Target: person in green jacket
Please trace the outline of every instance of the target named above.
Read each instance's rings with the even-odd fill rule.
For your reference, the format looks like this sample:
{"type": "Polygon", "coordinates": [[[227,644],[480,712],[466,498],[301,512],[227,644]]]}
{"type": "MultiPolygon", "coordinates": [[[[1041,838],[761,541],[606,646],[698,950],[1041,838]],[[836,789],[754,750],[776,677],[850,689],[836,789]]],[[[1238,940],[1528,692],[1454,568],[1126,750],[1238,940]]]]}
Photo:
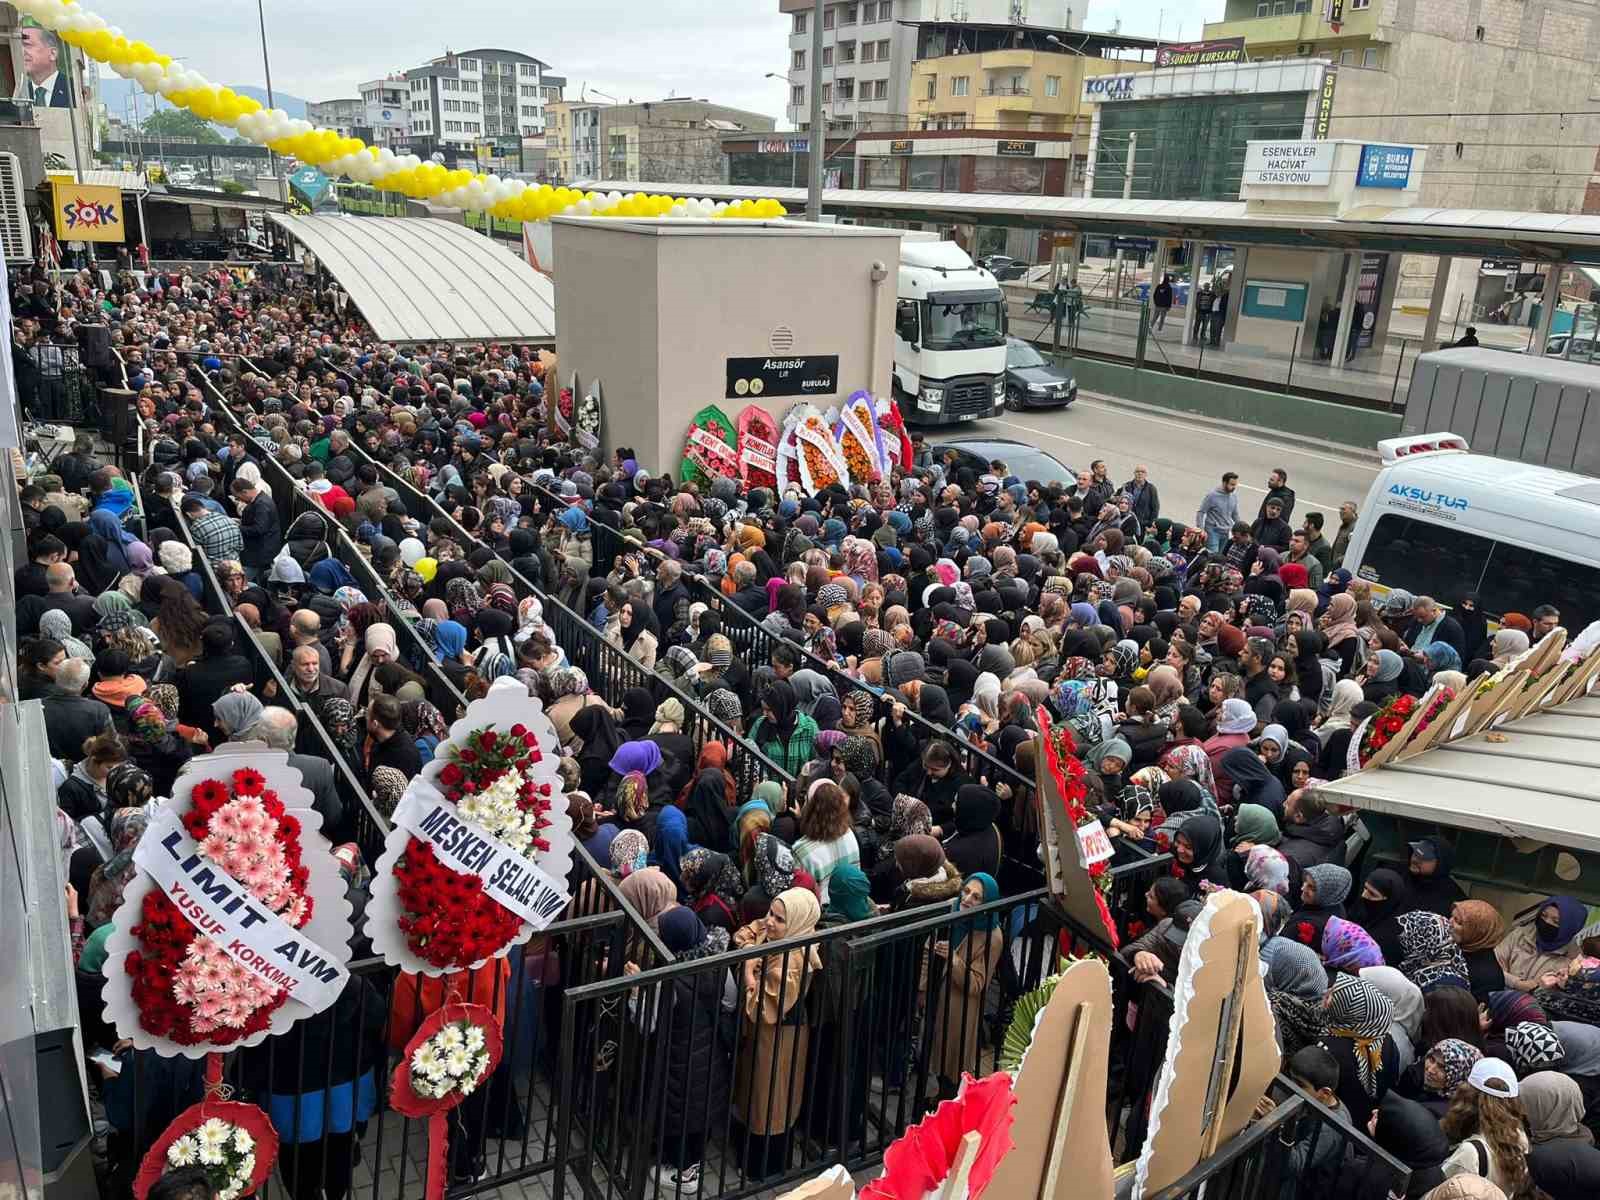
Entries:
{"type": "Polygon", "coordinates": [[[770,684],[762,700],[762,714],[751,727],[749,737],[771,760],[791,774],[798,776],[801,770],[812,758],[818,729],[813,717],[799,710],[796,692],[787,679],[779,679],[770,684]]]}

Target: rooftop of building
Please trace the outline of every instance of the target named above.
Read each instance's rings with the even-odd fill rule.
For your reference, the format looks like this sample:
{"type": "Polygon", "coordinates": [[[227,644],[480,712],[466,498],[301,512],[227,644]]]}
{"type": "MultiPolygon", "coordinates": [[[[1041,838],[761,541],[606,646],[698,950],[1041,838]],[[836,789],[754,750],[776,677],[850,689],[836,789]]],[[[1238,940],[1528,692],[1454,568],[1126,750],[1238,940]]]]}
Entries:
{"type": "Polygon", "coordinates": [[[918,58],[1009,49],[1019,49],[1050,53],[1080,54],[1093,57],[1108,57],[1107,50],[1154,51],[1162,42],[1157,39],[1111,32],[1029,25],[993,24],[936,20],[923,22],[905,21],[897,23],[918,29],[918,58]],[[934,48],[942,38],[945,44],[934,48]]]}

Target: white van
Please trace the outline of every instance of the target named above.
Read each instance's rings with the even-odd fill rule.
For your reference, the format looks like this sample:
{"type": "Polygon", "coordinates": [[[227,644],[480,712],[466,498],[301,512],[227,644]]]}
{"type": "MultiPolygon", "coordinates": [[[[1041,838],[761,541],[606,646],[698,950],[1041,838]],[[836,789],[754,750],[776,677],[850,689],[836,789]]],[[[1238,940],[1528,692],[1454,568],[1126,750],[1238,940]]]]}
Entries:
{"type": "Polygon", "coordinates": [[[1555,604],[1568,631],[1578,631],[1600,616],[1600,480],[1554,469],[1470,453],[1466,440],[1453,433],[1428,433],[1386,440],[1377,444],[1383,463],[1364,503],[1342,565],[1381,593],[1397,588],[1453,606],[1465,595],[1477,594],[1479,610],[1494,622],[1507,611],[1528,615],[1541,603],[1555,604]]]}

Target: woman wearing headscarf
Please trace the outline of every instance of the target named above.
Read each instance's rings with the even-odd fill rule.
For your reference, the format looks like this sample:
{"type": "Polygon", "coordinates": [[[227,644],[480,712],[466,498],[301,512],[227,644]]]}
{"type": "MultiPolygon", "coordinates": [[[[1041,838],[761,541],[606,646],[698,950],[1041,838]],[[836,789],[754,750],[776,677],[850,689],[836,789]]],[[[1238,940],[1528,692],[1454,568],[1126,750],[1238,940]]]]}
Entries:
{"type": "Polygon", "coordinates": [[[254,695],[241,691],[234,691],[226,694],[212,704],[218,730],[229,740],[245,740],[264,711],[264,707],[254,695]]]}
{"type": "Polygon", "coordinates": [[[740,902],[745,890],[745,884],[737,866],[728,855],[697,846],[684,854],[680,860],[681,879],[687,896],[685,904],[696,913],[707,927],[719,929],[729,934],[738,927],[740,902]]]}
{"type": "MultiPolygon", "coordinates": [[[[1442,1165],[1450,1151],[1450,1143],[1439,1127],[1436,1115],[1424,1105],[1391,1089],[1383,1098],[1376,1111],[1370,1134],[1377,1144],[1412,1171],[1403,1195],[1408,1200],[1417,1200],[1434,1193],[1444,1182],[1442,1165]]],[[[1354,1162],[1357,1175],[1352,1196],[1374,1196],[1383,1194],[1392,1183],[1392,1175],[1380,1164],[1354,1162]]]]}
{"type": "Polygon", "coordinates": [[[999,900],[999,886],[991,875],[980,872],[966,879],[952,908],[957,918],[950,924],[947,938],[934,940],[927,988],[923,1002],[927,1012],[923,1028],[931,1030],[930,1062],[938,1078],[941,1098],[953,1099],[964,1072],[980,1072],[978,1035],[984,1017],[986,992],[1000,961],[1004,943],[997,912],[975,917],[961,915],[999,900]]]}
{"type": "Polygon", "coordinates": [[[1364,980],[1388,997],[1394,1007],[1394,1024],[1390,1031],[1399,1055],[1399,1066],[1402,1073],[1408,1070],[1421,1054],[1420,1044],[1425,1001],[1420,989],[1393,965],[1372,964],[1361,968],[1356,973],[1364,980]]]}
{"type": "Polygon", "coordinates": [[[1335,778],[1344,771],[1347,758],[1347,751],[1354,724],[1353,709],[1365,699],[1361,685],[1353,679],[1340,679],[1333,688],[1329,710],[1314,726],[1321,746],[1318,758],[1318,775],[1322,778],[1335,778]]]}
{"type": "Polygon", "coordinates": [[[1283,1054],[1288,1058],[1305,1046],[1318,1043],[1326,1034],[1327,1024],[1323,1002],[1327,987],[1327,973],[1314,950],[1284,937],[1275,937],[1268,940],[1261,949],[1261,959],[1268,966],[1264,984],[1273,1010],[1283,1054]]]}
{"type": "Polygon", "coordinates": [[[1185,886],[1191,896],[1199,895],[1205,882],[1226,889],[1228,881],[1222,826],[1217,818],[1206,812],[1200,812],[1184,821],[1172,839],[1173,873],[1185,886]]]}
{"type": "Polygon", "coordinates": [[[654,862],[675,885],[679,902],[687,902],[688,894],[682,878],[681,865],[682,857],[694,848],[688,836],[687,822],[681,809],[669,804],[659,811],[652,842],[654,862]]]}
{"type": "Polygon", "coordinates": [[[1399,941],[1403,956],[1399,961],[1399,969],[1425,993],[1444,986],[1469,989],[1467,964],[1459,948],[1452,939],[1449,920],[1434,913],[1416,910],[1399,914],[1396,919],[1399,941]]]}
{"type": "Polygon", "coordinates": [[[398,661],[399,651],[395,630],[391,624],[379,622],[368,626],[365,630],[363,644],[364,654],[349,678],[348,697],[357,708],[364,707],[370,695],[373,672],[381,665],[398,661]]]}
{"type": "MultiPolygon", "coordinates": [[[[735,810],[728,804],[728,776],[724,767],[702,765],[689,788],[684,804],[687,821],[687,835],[690,841],[711,850],[724,851],[729,850],[728,827],[735,810]]],[[[702,764],[706,759],[702,753],[702,764]]]]}
{"type": "Polygon", "coordinates": [[[612,758],[623,743],[624,737],[610,708],[604,705],[594,705],[580,710],[571,722],[573,734],[582,743],[576,755],[580,770],[579,787],[592,797],[604,797],[612,775],[610,764],[612,758]]]}
{"type": "Polygon", "coordinates": [[[866,920],[877,915],[877,910],[872,900],[870,882],[858,865],[845,864],[837,867],[830,879],[830,896],[822,924],[824,928],[866,920]]]}
{"type": "MultiPolygon", "coordinates": [[[[630,1011],[642,1030],[645,1060],[641,1065],[641,1080],[650,1095],[646,1112],[660,1112],[659,1125],[651,1120],[659,1164],[652,1168],[652,1178],[665,1195],[677,1190],[688,1196],[698,1191],[707,1131],[729,1103],[731,1079],[730,1065],[723,1046],[721,1005],[728,972],[708,970],[676,974],[669,982],[643,996],[629,996],[630,1011]]],[[[723,928],[708,929],[690,908],[676,907],[663,914],[659,923],[661,940],[677,962],[695,961],[727,950],[729,933],[723,928]]]]}
{"type": "Polygon", "coordinates": [[[1252,804],[1267,808],[1280,823],[1284,816],[1285,791],[1282,784],[1256,752],[1244,747],[1238,747],[1224,752],[1219,765],[1233,784],[1232,802],[1236,805],[1252,804]]]}
{"type": "Polygon", "coordinates": [[[1300,902],[1286,929],[1286,935],[1314,948],[1323,945],[1324,929],[1329,919],[1346,915],[1343,903],[1351,890],[1352,878],[1348,870],[1333,864],[1323,863],[1306,868],[1302,874],[1300,902]]]}
{"type": "Polygon", "coordinates": [[[1504,922],[1497,910],[1485,901],[1468,899],[1453,905],[1450,918],[1451,934],[1467,965],[1470,989],[1478,998],[1506,988],[1504,973],[1494,952],[1504,933],[1504,922]]]}
{"type": "Polygon", "coordinates": [[[1478,1047],[1460,1039],[1451,1037],[1438,1039],[1422,1056],[1401,1082],[1401,1090],[1424,1105],[1436,1119],[1444,1115],[1457,1088],[1466,1082],[1472,1068],[1483,1056],[1478,1047]]]}
{"type": "Polygon", "coordinates": [[[1393,1005],[1387,997],[1370,984],[1353,975],[1340,975],[1331,985],[1325,1002],[1329,1033],[1322,1043],[1340,1064],[1339,1098],[1349,1111],[1353,1126],[1362,1129],[1398,1076],[1398,1054],[1389,1032],[1394,1019],[1393,1005]]]}
{"type": "Polygon", "coordinates": [[[1518,1097],[1526,1120],[1531,1146],[1526,1157],[1533,1183],[1554,1200],[1589,1200],[1600,1193],[1600,1154],[1590,1130],[1584,1126],[1585,1110],[1582,1092],[1575,1080],[1557,1071],[1545,1070],[1521,1079],[1518,1097]]]}
{"type": "Polygon", "coordinates": [[[1405,660],[1395,651],[1384,649],[1368,660],[1363,672],[1363,698],[1370,703],[1383,704],[1402,690],[1402,677],[1405,667],[1405,660]]]}
{"type": "Polygon", "coordinates": [[[677,886],[659,867],[648,866],[643,869],[630,871],[618,886],[622,897],[636,915],[653,929],[659,931],[659,922],[662,914],[677,906],[677,886]]]}
{"type": "Polygon", "coordinates": [[[797,777],[805,765],[812,758],[818,729],[814,719],[800,710],[794,687],[786,679],[778,679],[769,684],[762,698],[762,715],[751,725],[748,738],[776,764],[797,777]]]}
{"type": "Polygon", "coordinates": [[[1518,924],[1500,940],[1494,953],[1504,973],[1505,986],[1516,990],[1530,992],[1538,987],[1557,985],[1566,979],[1570,961],[1578,952],[1578,936],[1588,921],[1588,908],[1572,896],[1549,896],[1535,911],[1532,919],[1518,924]]]}
{"type": "Polygon", "coordinates": [[[968,881],[980,874],[988,877],[998,875],[1003,852],[1002,836],[996,824],[1001,811],[1001,800],[992,789],[981,785],[969,784],[960,788],[956,795],[953,832],[942,841],[946,857],[968,881]]]}
{"type": "Polygon", "coordinates": [[[1551,1021],[1533,998],[1526,994],[1507,989],[1490,993],[1480,1001],[1480,1022],[1486,1054],[1504,1057],[1506,1053],[1505,1042],[1508,1030],[1525,1023],[1549,1026],[1551,1021]]]}
{"type": "Polygon", "coordinates": [[[1383,953],[1385,964],[1398,965],[1406,955],[1400,939],[1399,913],[1408,907],[1409,898],[1405,882],[1398,871],[1384,866],[1368,872],[1358,898],[1348,906],[1352,917],[1361,924],[1378,944],[1383,953]]]}
{"type": "MultiPolygon", "coordinates": [[[[91,875],[85,911],[86,924],[91,931],[109,923],[122,902],[124,890],[137,873],[133,863],[133,853],[149,822],[151,810],[143,804],[114,808],[108,830],[110,857],[94,868],[91,875]]],[[[135,771],[140,769],[125,763],[135,771]]]]}
{"type": "MultiPolygon", "coordinates": [[[[760,1179],[787,1166],[788,1134],[798,1118],[806,1090],[810,1035],[803,1001],[821,972],[823,962],[814,944],[747,959],[739,970],[743,1012],[736,1060],[733,1103],[734,1119],[745,1132],[745,1165],[750,1176],[760,1179]]],[[[773,897],[765,917],[740,929],[733,940],[740,949],[804,937],[816,928],[822,913],[817,898],[809,890],[792,887],[773,897]]]]}
{"type": "Polygon", "coordinates": [[[661,635],[656,616],[648,605],[636,600],[627,600],[618,611],[610,615],[605,631],[605,640],[621,648],[649,671],[655,668],[661,635]]]}
{"type": "Polygon", "coordinates": [[[1383,965],[1381,952],[1375,943],[1359,925],[1342,917],[1332,916],[1325,922],[1320,946],[1323,959],[1330,972],[1357,974],[1364,968],[1383,965]]]}

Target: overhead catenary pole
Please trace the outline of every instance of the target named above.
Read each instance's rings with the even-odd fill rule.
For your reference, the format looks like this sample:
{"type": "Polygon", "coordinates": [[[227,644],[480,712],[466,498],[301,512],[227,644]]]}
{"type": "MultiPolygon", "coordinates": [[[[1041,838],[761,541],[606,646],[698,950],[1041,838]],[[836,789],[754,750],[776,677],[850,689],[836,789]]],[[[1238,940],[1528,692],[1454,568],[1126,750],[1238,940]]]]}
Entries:
{"type": "Polygon", "coordinates": [[[808,145],[808,182],[806,219],[819,224],[822,214],[821,198],[826,135],[821,98],[824,0],[815,0],[811,13],[810,127],[808,145]]]}
{"type": "MultiPolygon", "coordinates": [[[[266,88],[269,108],[276,108],[271,77],[264,14],[264,0],[257,0],[261,43],[266,88]]],[[[277,154],[269,149],[269,159],[270,169],[278,185],[283,209],[287,213],[290,209],[287,183],[282,174],[277,154]]]]}

